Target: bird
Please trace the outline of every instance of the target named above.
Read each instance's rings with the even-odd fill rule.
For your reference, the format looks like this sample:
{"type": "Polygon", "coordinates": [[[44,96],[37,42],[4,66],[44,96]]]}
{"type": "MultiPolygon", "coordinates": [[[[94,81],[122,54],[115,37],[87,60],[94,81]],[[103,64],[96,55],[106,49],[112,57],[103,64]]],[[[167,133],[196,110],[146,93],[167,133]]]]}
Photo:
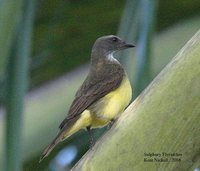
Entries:
{"type": "Polygon", "coordinates": [[[126,72],[122,66],[119,62],[113,55],[115,52],[120,51],[126,49],[135,47],[135,45],[126,42],[119,37],[114,35],[106,35],[98,38],[95,42],[92,48],[89,72],[85,80],[80,87],[76,93],[73,101],[69,109],[67,117],[62,121],[59,127],[59,132],[55,138],[45,149],[40,158],[40,162],[46,157],[47,157],[56,145],[81,129],[86,129],[90,133],[91,129],[96,128],[103,127],[116,120],[125,109],[131,101],[132,95],[132,88],[126,72]]]}

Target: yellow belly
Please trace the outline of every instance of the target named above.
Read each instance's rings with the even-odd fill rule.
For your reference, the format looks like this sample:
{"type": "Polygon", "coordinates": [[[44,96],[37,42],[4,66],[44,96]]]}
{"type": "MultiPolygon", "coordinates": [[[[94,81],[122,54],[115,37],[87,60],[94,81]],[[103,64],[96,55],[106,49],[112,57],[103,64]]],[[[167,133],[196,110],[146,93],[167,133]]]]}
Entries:
{"type": "Polygon", "coordinates": [[[109,122],[123,112],[128,105],[132,97],[132,89],[129,81],[127,75],[126,75],[122,81],[121,85],[115,90],[111,92],[102,98],[95,104],[95,108],[96,108],[94,113],[91,113],[92,117],[92,122],[91,126],[94,127],[98,127],[103,126],[109,122]]]}
{"type": "Polygon", "coordinates": [[[120,114],[121,114],[128,105],[132,97],[132,89],[129,81],[127,76],[125,76],[120,86],[115,90],[111,92],[102,98],[100,99],[93,105],[92,110],[88,109],[84,111],[81,115],[81,116],[74,124],[65,134],[65,138],[68,137],[76,132],[81,129],[90,126],[94,128],[96,127],[100,127],[104,126],[109,123],[112,119],[116,118],[120,114]]]}

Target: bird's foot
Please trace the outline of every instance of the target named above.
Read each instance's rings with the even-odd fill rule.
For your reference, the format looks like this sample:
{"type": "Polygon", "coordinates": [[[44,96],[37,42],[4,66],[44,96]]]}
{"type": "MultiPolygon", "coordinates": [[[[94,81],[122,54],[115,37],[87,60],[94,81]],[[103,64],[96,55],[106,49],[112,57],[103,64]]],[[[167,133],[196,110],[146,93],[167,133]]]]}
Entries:
{"type": "Polygon", "coordinates": [[[89,134],[90,140],[90,149],[92,149],[95,143],[94,144],[94,139],[92,135],[91,127],[89,126],[87,127],[86,128],[89,134]]]}
{"type": "Polygon", "coordinates": [[[115,122],[115,119],[111,119],[107,127],[108,130],[111,129],[111,128],[115,122]]]}

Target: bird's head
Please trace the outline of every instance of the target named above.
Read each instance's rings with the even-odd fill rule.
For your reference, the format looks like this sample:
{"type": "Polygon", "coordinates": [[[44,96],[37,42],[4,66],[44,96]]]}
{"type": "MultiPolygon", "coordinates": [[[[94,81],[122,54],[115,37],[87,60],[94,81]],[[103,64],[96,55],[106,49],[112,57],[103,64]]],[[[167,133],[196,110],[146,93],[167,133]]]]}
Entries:
{"type": "Polygon", "coordinates": [[[109,36],[104,36],[97,39],[94,44],[93,47],[92,51],[99,52],[101,52],[105,55],[107,55],[115,52],[121,50],[129,48],[131,48],[136,47],[132,44],[127,43],[120,38],[114,35],[107,35],[109,36]]]}

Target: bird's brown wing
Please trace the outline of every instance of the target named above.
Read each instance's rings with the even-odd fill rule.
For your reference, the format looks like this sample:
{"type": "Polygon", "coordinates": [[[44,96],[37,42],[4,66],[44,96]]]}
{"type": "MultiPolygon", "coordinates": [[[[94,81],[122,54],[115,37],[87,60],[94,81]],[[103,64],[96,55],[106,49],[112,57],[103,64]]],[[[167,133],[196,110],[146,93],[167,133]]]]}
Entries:
{"type": "Polygon", "coordinates": [[[123,68],[119,67],[118,67],[113,70],[112,70],[108,73],[103,73],[97,76],[93,75],[96,73],[92,73],[88,75],[88,76],[76,94],[75,98],[69,110],[68,115],[62,122],[59,127],[61,130],[66,124],[70,124],[70,121],[75,119],[73,118],[77,117],[78,118],[82,112],[99,99],[106,95],[107,94],[111,91],[115,90],[120,84],[123,78],[124,72],[123,68]]]}

